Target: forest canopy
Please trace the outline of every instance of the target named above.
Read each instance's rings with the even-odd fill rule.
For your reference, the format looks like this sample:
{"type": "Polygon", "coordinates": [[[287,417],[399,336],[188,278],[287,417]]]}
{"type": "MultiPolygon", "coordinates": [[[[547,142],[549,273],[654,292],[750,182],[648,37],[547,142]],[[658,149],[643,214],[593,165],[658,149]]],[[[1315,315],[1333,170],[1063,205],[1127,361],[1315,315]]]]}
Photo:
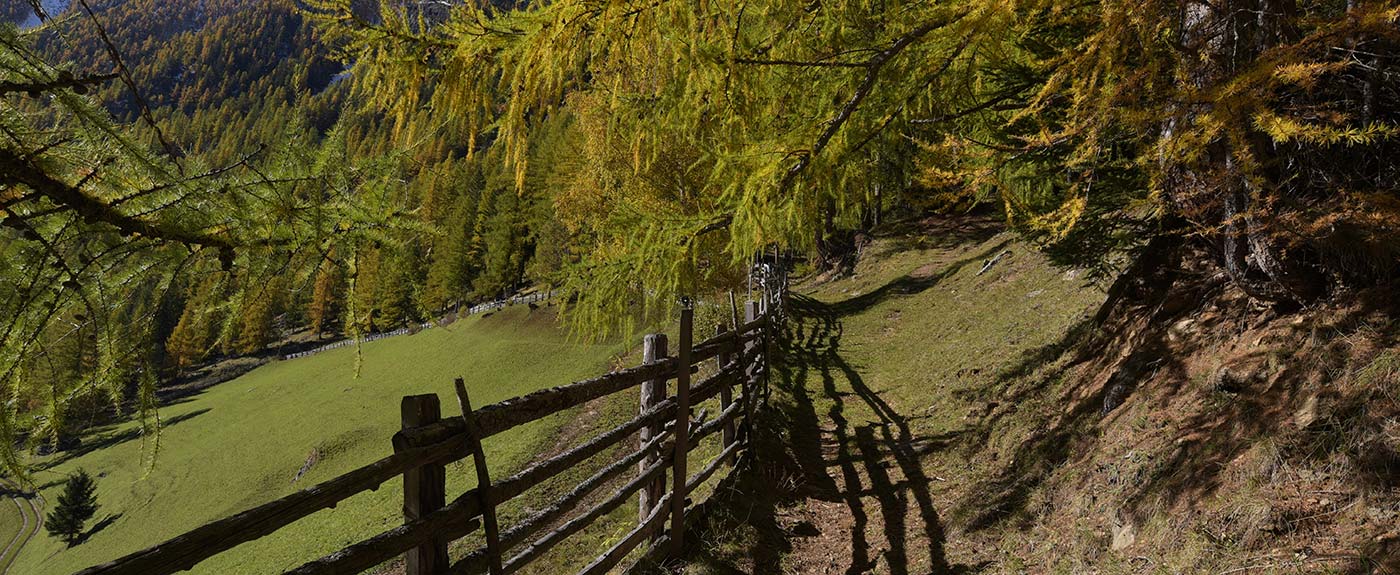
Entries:
{"type": "MultiPolygon", "coordinates": [[[[774,253],[808,259],[813,269],[847,273],[864,238],[891,216],[991,207],[1062,261],[1112,275],[1153,236],[1198,245],[1241,289],[1268,305],[1299,305],[1392,277],[1400,263],[1400,192],[1394,159],[1400,151],[1400,5],[1384,1],[952,0],[944,2],[859,0],[439,2],[341,0],[77,3],[31,30],[0,23],[0,318],[0,381],[6,398],[3,434],[36,449],[60,444],[97,420],[136,410],[156,429],[157,388],[219,358],[262,353],[290,337],[351,337],[419,322],[535,284],[561,289],[567,318],[582,337],[602,337],[666,314],[679,296],[707,297],[742,288],[750,265],[774,253]]],[[[18,469],[22,454],[6,447],[5,462],[18,469]]]]}
{"type": "Polygon", "coordinates": [[[614,316],[634,297],[656,301],[704,289],[718,273],[772,248],[815,254],[831,266],[850,250],[852,232],[869,228],[890,205],[956,208],[987,201],[1002,203],[1010,223],[1078,263],[1096,265],[1140,244],[1145,233],[1167,233],[1205,244],[1236,283],[1261,301],[1302,304],[1338,285],[1376,281],[1396,270],[1397,194],[1397,7],[1393,2],[1249,0],[1210,3],[1170,0],[1064,3],[1032,0],[663,2],[566,0],[505,8],[475,1],[432,12],[385,2],[376,14],[349,0],[314,0],[307,7],[363,77],[369,103],[391,113],[426,108],[465,123],[470,134],[491,134],[520,179],[529,171],[534,134],[559,117],[575,122],[581,156],[576,163],[546,167],[567,183],[555,202],[582,250],[570,274],[581,300],[575,312],[590,323],[614,316]]]}

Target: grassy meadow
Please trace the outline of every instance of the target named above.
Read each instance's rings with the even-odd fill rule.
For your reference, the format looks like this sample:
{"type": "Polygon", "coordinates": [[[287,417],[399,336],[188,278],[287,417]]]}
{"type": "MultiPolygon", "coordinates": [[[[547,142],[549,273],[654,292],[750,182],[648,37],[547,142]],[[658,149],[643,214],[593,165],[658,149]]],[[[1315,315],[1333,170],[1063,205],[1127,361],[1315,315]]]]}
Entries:
{"type": "MultiPolygon", "coordinates": [[[[99,510],[95,521],[106,524],[86,541],[70,550],[48,536],[36,537],[19,555],[11,572],[32,575],[65,574],[139,550],[211,521],[322,482],[391,453],[390,436],[400,426],[399,402],[405,394],[437,393],[443,400],[444,417],[458,414],[452,379],[464,376],[477,407],[601,373],[623,344],[577,344],[557,328],[552,311],[516,307],[487,317],[475,316],[445,327],[363,345],[358,379],[355,375],[357,349],[347,347],[296,360],[276,362],[160,409],[163,428],[154,467],[146,465],[137,421],[98,430],[84,439],[82,448],[41,461],[35,479],[48,501],[55,501],[65,475],[81,467],[98,477],[99,510]],[[294,484],[293,479],[315,450],[320,459],[294,484]]],[[[364,493],[258,541],[245,544],[197,566],[191,573],[240,574],[280,572],[401,523],[402,482],[390,480],[377,491],[364,493]]],[[[520,465],[552,438],[565,418],[558,416],[513,430],[487,443],[495,476],[520,465]]],[[[475,484],[470,465],[453,465],[448,470],[449,500],[475,484]]]]}

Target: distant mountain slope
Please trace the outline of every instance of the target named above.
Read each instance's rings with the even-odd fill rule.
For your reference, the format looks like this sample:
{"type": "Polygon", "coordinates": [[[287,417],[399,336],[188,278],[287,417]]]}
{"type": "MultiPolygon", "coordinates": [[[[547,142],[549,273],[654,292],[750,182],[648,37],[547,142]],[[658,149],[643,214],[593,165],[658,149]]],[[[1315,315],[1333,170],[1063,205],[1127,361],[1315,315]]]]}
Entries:
{"type": "MultiPolygon", "coordinates": [[[[118,49],[148,104],[154,109],[168,108],[189,114],[233,101],[237,110],[246,112],[264,98],[289,100],[302,92],[315,92],[324,88],[341,68],[317,40],[314,31],[289,0],[200,0],[196,1],[148,0],[120,0],[95,6],[96,19],[118,49]]],[[[39,49],[56,60],[73,62],[79,69],[108,71],[112,65],[106,47],[92,19],[69,13],[75,17],[62,20],[40,34],[39,49]]],[[[135,96],[113,84],[107,99],[114,114],[123,119],[134,119],[139,111],[135,96]]]]}

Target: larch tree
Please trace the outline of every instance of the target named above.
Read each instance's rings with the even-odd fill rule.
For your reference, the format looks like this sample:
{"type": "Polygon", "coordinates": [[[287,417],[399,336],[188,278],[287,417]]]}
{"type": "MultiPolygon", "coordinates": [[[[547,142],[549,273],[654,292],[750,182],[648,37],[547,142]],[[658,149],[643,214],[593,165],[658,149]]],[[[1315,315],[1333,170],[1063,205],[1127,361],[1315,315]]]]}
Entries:
{"type": "Polygon", "coordinates": [[[814,4],[799,1],[682,3],[559,1],[506,9],[475,3],[456,5],[447,13],[417,10],[386,2],[372,15],[350,0],[317,0],[303,3],[356,65],[368,102],[402,114],[426,104],[440,115],[462,120],[471,134],[493,132],[492,149],[499,148],[514,171],[516,189],[524,189],[531,167],[532,135],[561,115],[579,116],[579,157],[563,166],[571,187],[558,202],[564,211],[597,210],[561,216],[575,223],[566,291],[583,294],[571,311],[578,322],[600,328],[639,300],[655,312],[679,294],[696,294],[739,278],[753,256],[772,246],[834,252],[843,232],[871,219],[879,181],[903,189],[913,172],[905,128],[910,121],[952,111],[950,94],[970,87],[964,68],[977,57],[997,53],[1014,10],[998,2],[841,2],[814,4]]]}
{"type": "MultiPolygon", "coordinates": [[[[307,145],[306,125],[285,125],[281,141],[248,151],[230,163],[214,164],[179,147],[141,105],[134,125],[115,122],[93,93],[116,84],[139,103],[142,99],[115,46],[109,47],[91,73],[51,63],[33,47],[34,33],[0,25],[0,394],[13,400],[0,414],[0,461],[22,478],[25,469],[16,439],[24,436],[30,446],[59,442],[69,410],[99,398],[115,413],[133,409],[153,421],[163,342],[156,333],[165,305],[186,287],[218,274],[248,275],[274,270],[298,284],[309,279],[326,252],[339,243],[372,242],[395,234],[404,218],[385,192],[396,183],[382,166],[351,161],[316,161],[336,155],[334,138],[324,147],[307,145]],[[37,357],[79,337],[83,354],[74,376],[52,377],[37,357]]],[[[206,337],[199,310],[189,310],[191,331],[170,350],[189,359],[199,355],[206,337]]],[[[238,306],[253,299],[238,299],[222,316],[226,335],[242,314],[238,306]]]]}
{"type": "Polygon", "coordinates": [[[580,156],[555,167],[569,183],[554,200],[573,240],[569,289],[581,295],[572,317],[593,326],[621,316],[631,301],[664,302],[714,286],[768,246],[806,251],[830,262],[850,231],[877,219],[887,190],[910,191],[935,205],[1000,200],[1011,222],[1045,244],[1103,263],[1156,232],[1201,242],[1238,285],[1260,300],[1299,303],[1318,296],[1331,282],[1369,282],[1395,272],[1397,89],[1397,8],[1393,2],[1108,0],[1068,4],[1043,0],[920,2],[758,0],[738,2],[557,1],[500,8],[481,2],[425,11],[385,2],[376,13],[347,0],[311,0],[307,7],[356,64],[370,103],[401,114],[424,107],[466,123],[472,134],[490,134],[523,187],[531,168],[531,143],[555,117],[575,117],[580,156]]]}

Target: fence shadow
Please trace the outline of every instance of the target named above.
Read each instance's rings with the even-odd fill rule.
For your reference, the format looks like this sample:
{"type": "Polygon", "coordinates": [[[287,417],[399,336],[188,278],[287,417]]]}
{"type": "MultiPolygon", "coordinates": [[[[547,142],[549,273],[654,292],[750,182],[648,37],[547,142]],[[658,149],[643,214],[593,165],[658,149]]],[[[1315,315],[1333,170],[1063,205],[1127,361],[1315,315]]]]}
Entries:
{"type": "MultiPolygon", "coordinates": [[[[779,384],[794,400],[789,407],[794,425],[789,430],[799,463],[815,498],[844,503],[851,516],[852,559],[846,573],[862,573],[874,567],[881,556],[872,555],[872,533],[884,537],[884,558],[892,575],[906,575],[910,563],[927,559],[930,573],[952,573],[964,571],[949,565],[943,549],[945,536],[942,522],[929,489],[930,479],[924,472],[919,455],[948,444],[954,437],[919,437],[910,429],[910,418],[899,412],[866,384],[858,368],[846,358],[841,348],[843,328],[839,317],[864,306],[844,302],[832,305],[793,295],[791,324],[779,372],[779,384]],[[869,506],[872,497],[879,509],[879,523],[873,525],[869,506]],[[912,499],[917,517],[908,522],[908,499],[912,499]],[[816,412],[818,402],[825,404],[825,419],[816,412]],[[823,418],[832,426],[828,429],[818,424],[823,418]],[[916,526],[917,534],[907,532],[910,524],[916,526]],[[857,424],[873,415],[875,421],[857,424]],[[821,388],[812,389],[817,380],[821,388]]],[[[922,282],[916,289],[926,289],[980,256],[973,256],[951,266],[943,273],[922,282]]]]}
{"type": "MultiPolygon", "coordinates": [[[[693,550],[688,559],[718,573],[774,573],[803,568],[782,562],[797,546],[823,544],[840,528],[849,530],[850,563],[836,567],[851,575],[868,572],[883,562],[892,575],[919,573],[975,573],[986,565],[952,565],[946,557],[944,524],[930,489],[933,479],[923,470],[922,455],[958,444],[959,432],[920,436],[910,427],[914,418],[899,411],[865,383],[860,366],[851,362],[842,346],[842,316],[872,302],[827,304],[793,293],[788,304],[791,315],[774,358],[772,383],[779,393],[760,418],[753,458],[735,475],[732,489],[721,489],[712,500],[707,527],[718,536],[711,548],[693,550]],[[840,518],[802,517],[789,511],[805,499],[838,504],[840,518]]],[[[903,286],[894,284],[883,292],[887,296],[903,286]]],[[[922,280],[924,290],[937,282],[922,280]]],[[[976,261],[977,255],[953,266],[976,261]]]]}

